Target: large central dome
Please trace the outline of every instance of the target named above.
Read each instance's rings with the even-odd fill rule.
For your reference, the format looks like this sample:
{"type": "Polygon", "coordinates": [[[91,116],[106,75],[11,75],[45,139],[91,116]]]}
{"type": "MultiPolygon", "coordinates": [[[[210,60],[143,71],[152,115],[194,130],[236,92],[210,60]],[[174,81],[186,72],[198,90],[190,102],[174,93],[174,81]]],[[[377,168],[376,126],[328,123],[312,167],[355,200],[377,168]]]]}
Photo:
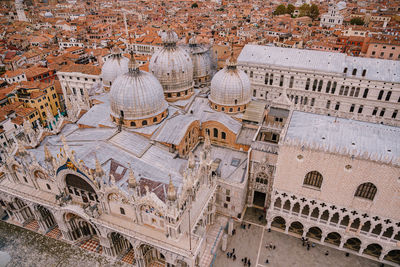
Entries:
{"type": "Polygon", "coordinates": [[[221,111],[228,113],[234,113],[244,111],[247,105],[251,99],[251,94],[250,81],[248,77],[244,71],[238,69],[237,66],[236,61],[233,60],[233,53],[230,59],[227,63],[226,66],[215,74],[211,82],[211,88],[210,92],[209,99],[211,103],[211,107],[216,110],[221,111]]]}
{"type": "Polygon", "coordinates": [[[138,127],[155,124],[163,120],[167,115],[167,109],[168,105],[164,98],[163,90],[161,85],[153,75],[147,72],[139,70],[138,66],[132,53],[129,65],[129,72],[117,77],[111,87],[110,97],[111,105],[111,116],[114,122],[119,123],[122,118],[123,125],[129,127],[138,127]]]}
{"type": "Polygon", "coordinates": [[[164,45],[163,48],[153,54],[150,61],[149,68],[151,73],[157,77],[163,88],[166,99],[172,101],[189,98],[193,93],[193,64],[190,55],[182,48],[176,45],[178,38],[177,34],[173,30],[162,32],[161,37],[164,45]]]}

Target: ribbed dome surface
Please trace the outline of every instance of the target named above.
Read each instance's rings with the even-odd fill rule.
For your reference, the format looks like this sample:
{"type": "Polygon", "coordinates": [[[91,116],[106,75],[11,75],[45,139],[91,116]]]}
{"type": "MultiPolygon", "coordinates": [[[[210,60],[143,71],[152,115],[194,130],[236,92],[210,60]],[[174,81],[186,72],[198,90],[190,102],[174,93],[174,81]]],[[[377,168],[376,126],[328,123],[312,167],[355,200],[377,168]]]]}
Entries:
{"type": "Polygon", "coordinates": [[[221,105],[231,106],[247,104],[251,100],[250,81],[247,75],[243,71],[236,68],[228,67],[226,66],[215,74],[211,81],[211,92],[209,98],[212,102],[221,105]]]}
{"type": "Polygon", "coordinates": [[[102,67],[102,71],[101,76],[103,80],[103,85],[106,86],[111,86],[114,81],[119,75],[124,74],[128,72],[128,65],[129,59],[121,55],[120,51],[118,52],[113,51],[113,53],[110,58],[106,61],[102,67]]]}
{"type": "Polygon", "coordinates": [[[121,111],[123,111],[125,120],[133,120],[151,117],[159,114],[167,109],[168,105],[164,97],[162,86],[154,76],[147,72],[138,70],[136,71],[131,71],[117,77],[111,87],[110,95],[111,107],[111,112],[114,117],[120,117],[121,111]]]}
{"type": "Polygon", "coordinates": [[[208,54],[204,53],[193,53],[192,55],[193,69],[194,75],[193,73],[194,78],[201,77],[208,75],[210,75],[211,71],[211,62],[209,57],[208,54]]]}
{"type": "Polygon", "coordinates": [[[193,86],[193,64],[190,56],[183,48],[176,46],[177,36],[172,30],[161,34],[164,44],[163,48],[153,54],[150,61],[149,68],[151,73],[155,75],[163,87],[164,91],[177,92],[187,90],[193,86]]]}

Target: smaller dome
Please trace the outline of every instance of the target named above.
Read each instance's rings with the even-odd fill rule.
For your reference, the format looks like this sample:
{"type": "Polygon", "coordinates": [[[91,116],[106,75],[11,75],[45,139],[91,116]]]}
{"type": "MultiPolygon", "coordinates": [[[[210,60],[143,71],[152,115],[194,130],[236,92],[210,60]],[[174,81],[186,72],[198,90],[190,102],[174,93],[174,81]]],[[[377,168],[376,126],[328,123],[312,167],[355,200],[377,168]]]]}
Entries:
{"type": "Polygon", "coordinates": [[[111,55],[109,59],[103,64],[101,76],[103,80],[103,85],[107,87],[110,87],[116,78],[120,75],[124,74],[128,72],[128,65],[129,59],[123,56],[122,55],[121,49],[117,47],[113,47],[111,50],[111,55]]]}
{"type": "Polygon", "coordinates": [[[248,77],[244,71],[237,69],[236,62],[232,59],[233,55],[227,63],[225,67],[216,73],[211,81],[211,92],[209,98],[210,101],[215,104],[225,106],[236,106],[245,105],[250,102],[251,98],[250,81],[248,77]]]}
{"type": "Polygon", "coordinates": [[[48,12],[45,12],[44,16],[47,18],[49,18],[53,17],[53,15],[50,11],[46,11],[48,12]]]}

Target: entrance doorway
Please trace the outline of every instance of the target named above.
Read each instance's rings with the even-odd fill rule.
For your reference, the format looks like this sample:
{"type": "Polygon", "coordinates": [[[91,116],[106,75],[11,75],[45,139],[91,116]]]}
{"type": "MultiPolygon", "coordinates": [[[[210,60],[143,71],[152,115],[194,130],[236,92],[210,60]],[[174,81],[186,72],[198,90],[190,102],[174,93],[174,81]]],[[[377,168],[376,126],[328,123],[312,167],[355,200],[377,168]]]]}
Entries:
{"type": "Polygon", "coordinates": [[[254,191],[253,205],[261,208],[264,208],[265,205],[266,193],[261,192],[257,191],[254,191]]]}

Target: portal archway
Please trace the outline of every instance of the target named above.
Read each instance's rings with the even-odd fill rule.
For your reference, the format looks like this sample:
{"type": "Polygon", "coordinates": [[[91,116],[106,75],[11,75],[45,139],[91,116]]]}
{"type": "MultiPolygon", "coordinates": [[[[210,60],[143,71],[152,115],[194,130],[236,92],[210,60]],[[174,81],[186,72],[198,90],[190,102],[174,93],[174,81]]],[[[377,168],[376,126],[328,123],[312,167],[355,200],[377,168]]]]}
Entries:
{"type": "Polygon", "coordinates": [[[96,202],[98,202],[98,197],[94,188],[89,182],[85,181],[85,179],[79,176],[74,174],[68,173],[65,178],[65,181],[68,191],[74,199],[79,200],[85,203],[96,202]]]}
{"type": "Polygon", "coordinates": [[[75,241],[78,246],[89,251],[96,252],[101,254],[103,250],[102,246],[100,245],[98,229],[95,225],[87,221],[83,218],[73,213],[66,213],[64,216],[65,221],[68,230],[67,233],[71,241],[75,241]]]}

